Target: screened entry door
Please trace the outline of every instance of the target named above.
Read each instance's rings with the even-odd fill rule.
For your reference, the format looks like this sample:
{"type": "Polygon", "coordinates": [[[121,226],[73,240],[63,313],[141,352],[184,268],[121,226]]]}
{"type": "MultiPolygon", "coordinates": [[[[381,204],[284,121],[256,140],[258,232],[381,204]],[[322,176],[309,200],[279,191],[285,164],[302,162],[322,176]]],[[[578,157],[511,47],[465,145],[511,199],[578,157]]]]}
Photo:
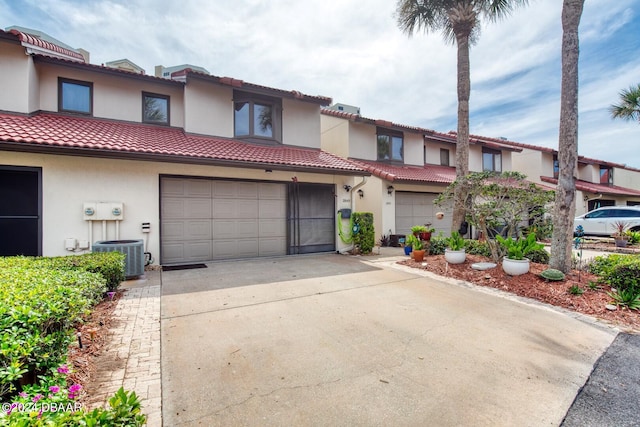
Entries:
{"type": "Polygon", "coordinates": [[[336,214],[334,189],[334,185],[291,182],[288,186],[287,226],[288,230],[288,254],[299,254],[335,251],[335,218],[336,214]]]}
{"type": "Polygon", "coordinates": [[[16,255],[35,256],[42,255],[42,247],[41,238],[42,232],[41,205],[41,168],[0,166],[0,256],[12,256],[16,255]]]}

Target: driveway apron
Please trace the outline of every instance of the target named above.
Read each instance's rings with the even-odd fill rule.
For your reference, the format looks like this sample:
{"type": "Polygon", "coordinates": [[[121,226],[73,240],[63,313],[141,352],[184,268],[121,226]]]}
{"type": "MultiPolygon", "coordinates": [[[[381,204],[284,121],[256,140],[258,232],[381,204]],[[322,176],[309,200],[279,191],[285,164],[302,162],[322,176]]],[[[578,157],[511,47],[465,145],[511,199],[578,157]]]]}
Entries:
{"type": "Polygon", "coordinates": [[[328,254],[207,264],[207,269],[162,272],[162,352],[163,418],[165,426],[280,426],[285,425],[336,426],[435,425],[514,426],[558,426],[598,359],[614,339],[617,331],[550,307],[405,268],[389,260],[328,254]]]}

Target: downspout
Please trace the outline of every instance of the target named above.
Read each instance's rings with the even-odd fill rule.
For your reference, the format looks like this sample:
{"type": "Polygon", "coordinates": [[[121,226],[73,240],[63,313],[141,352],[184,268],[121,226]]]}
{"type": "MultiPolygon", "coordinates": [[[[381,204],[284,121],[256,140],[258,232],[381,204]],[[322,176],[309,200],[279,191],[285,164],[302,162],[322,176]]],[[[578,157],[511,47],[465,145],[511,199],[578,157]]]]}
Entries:
{"type": "MultiPolygon", "coordinates": [[[[362,182],[361,182],[357,184],[350,190],[351,196],[351,210],[352,216],[355,211],[355,199],[353,195],[354,195],[357,190],[361,187],[366,184],[367,180],[367,176],[363,176],[362,178],[362,182]]],[[[339,251],[340,254],[344,254],[354,249],[355,245],[352,244],[352,245],[344,249],[339,251]]],[[[353,233],[353,230],[351,230],[351,233],[353,233]]]]}

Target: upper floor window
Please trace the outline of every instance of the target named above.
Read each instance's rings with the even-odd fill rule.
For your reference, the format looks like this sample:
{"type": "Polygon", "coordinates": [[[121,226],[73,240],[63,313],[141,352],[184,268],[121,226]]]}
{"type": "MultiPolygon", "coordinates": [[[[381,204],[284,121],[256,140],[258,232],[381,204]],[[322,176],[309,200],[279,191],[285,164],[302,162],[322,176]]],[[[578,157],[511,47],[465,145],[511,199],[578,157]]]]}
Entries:
{"type": "Polygon", "coordinates": [[[169,124],[169,115],[170,111],[169,106],[169,96],[155,94],[143,92],[142,95],[142,121],[146,123],[163,124],[169,124]]]}
{"type": "Polygon", "coordinates": [[[444,166],[448,166],[450,165],[449,160],[450,162],[449,155],[449,151],[450,150],[441,148],[440,151],[440,165],[444,166]]]}
{"type": "Polygon", "coordinates": [[[553,160],[553,177],[557,179],[559,176],[559,161],[557,155],[554,155],[553,160]]]}
{"type": "Polygon", "coordinates": [[[403,161],[403,153],[404,149],[403,144],[403,137],[402,133],[389,131],[384,129],[377,129],[377,159],[383,161],[403,161]]]}
{"type": "Polygon", "coordinates": [[[501,158],[501,152],[497,150],[493,150],[485,148],[484,147],[482,151],[483,159],[483,171],[491,171],[500,172],[502,171],[501,158]]]}
{"type": "Polygon", "coordinates": [[[279,99],[237,92],[234,95],[234,136],[239,137],[254,138],[257,140],[281,140],[281,102],[279,99]]]}
{"type": "Polygon", "coordinates": [[[92,115],[92,101],[93,83],[68,79],[60,78],[58,80],[58,107],[59,111],[92,115]]]}
{"type": "Polygon", "coordinates": [[[613,183],[613,172],[612,168],[600,166],[600,184],[605,184],[612,185],[613,183]]]}

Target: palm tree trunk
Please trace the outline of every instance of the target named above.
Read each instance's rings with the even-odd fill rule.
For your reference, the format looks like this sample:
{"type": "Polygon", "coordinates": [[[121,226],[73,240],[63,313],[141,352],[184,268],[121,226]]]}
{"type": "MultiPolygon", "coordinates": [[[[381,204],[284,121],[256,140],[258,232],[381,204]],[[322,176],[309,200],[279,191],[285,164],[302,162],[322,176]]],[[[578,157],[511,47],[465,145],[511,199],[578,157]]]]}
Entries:
{"type": "MultiPolygon", "coordinates": [[[[457,48],[457,67],[458,123],[456,147],[456,179],[460,181],[464,177],[468,175],[469,171],[469,112],[470,82],[469,33],[463,34],[456,34],[457,48]]],[[[457,231],[460,227],[465,218],[465,209],[467,194],[466,188],[461,185],[455,186],[452,225],[452,231],[457,231]]]]}
{"type": "Polygon", "coordinates": [[[553,220],[553,229],[551,247],[550,267],[567,273],[571,268],[573,225],[573,219],[575,215],[575,184],[577,173],[578,143],[578,69],[579,47],[578,29],[585,0],[564,0],[562,14],[563,39],[562,46],[562,78],[558,157],[559,165],[559,174],[555,202],[553,220]]]}

